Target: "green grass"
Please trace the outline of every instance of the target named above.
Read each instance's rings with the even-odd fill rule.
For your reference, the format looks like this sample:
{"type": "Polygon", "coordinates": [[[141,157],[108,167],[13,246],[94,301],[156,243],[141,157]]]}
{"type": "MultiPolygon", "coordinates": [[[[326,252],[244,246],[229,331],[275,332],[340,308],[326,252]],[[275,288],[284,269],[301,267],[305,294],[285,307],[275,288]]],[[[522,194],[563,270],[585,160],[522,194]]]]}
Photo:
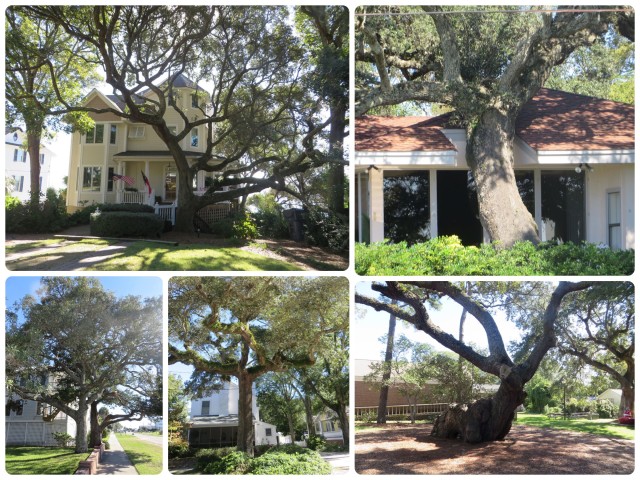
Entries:
{"type": "Polygon", "coordinates": [[[73,474],[77,469],[79,462],[87,458],[88,453],[83,453],[79,454],[75,453],[73,448],[39,447],[6,447],[6,457],[5,464],[7,473],[14,475],[32,475],[73,474]]]}
{"type": "Polygon", "coordinates": [[[630,440],[634,440],[634,428],[618,424],[616,419],[595,419],[591,420],[585,419],[573,419],[549,418],[543,414],[518,413],[516,424],[531,426],[542,428],[550,428],[580,432],[625,439],[630,440]]]}
{"type": "Polygon", "coordinates": [[[112,271],[116,270],[143,271],[179,271],[183,270],[240,271],[293,271],[301,269],[292,264],[236,248],[230,247],[217,248],[202,244],[181,245],[177,246],[143,241],[124,243],[121,248],[100,252],[104,247],[115,245],[118,241],[96,240],[85,239],[85,240],[24,257],[12,262],[7,262],[7,268],[11,270],[97,270],[112,271]],[[70,267],[77,263],[79,268],[70,267]]]}
{"type": "Polygon", "coordinates": [[[150,475],[162,473],[162,446],[140,440],[131,435],[121,434],[115,434],[118,440],[129,458],[140,475],[150,475]]]}
{"type": "Polygon", "coordinates": [[[37,241],[21,243],[9,246],[6,246],[6,253],[9,254],[14,253],[18,253],[27,250],[33,249],[40,248],[53,245],[60,243],[65,240],[61,238],[56,238],[54,239],[49,239],[37,241]]]}

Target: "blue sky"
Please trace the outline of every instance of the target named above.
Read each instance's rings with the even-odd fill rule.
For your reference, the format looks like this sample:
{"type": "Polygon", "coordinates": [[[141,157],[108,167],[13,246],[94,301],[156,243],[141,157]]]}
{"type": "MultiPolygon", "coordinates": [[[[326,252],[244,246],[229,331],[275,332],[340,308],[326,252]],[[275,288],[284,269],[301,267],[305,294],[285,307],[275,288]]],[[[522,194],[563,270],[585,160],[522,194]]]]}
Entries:
{"type": "MultiPolygon", "coordinates": [[[[158,277],[148,276],[129,276],[105,276],[97,277],[105,288],[110,291],[114,292],[116,296],[121,297],[128,295],[140,296],[144,298],[149,297],[163,296],[163,286],[162,279],[158,277]]],[[[39,288],[41,276],[16,276],[7,278],[6,283],[6,306],[11,307],[15,302],[21,300],[26,294],[36,295],[39,288]]]]}

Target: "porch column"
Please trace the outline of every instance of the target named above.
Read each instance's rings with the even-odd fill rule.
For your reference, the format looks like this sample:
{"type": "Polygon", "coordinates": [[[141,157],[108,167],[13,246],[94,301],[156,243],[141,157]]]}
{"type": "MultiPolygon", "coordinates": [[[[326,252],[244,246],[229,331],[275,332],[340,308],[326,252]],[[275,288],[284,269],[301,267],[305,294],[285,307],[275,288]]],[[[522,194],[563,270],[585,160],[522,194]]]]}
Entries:
{"type": "Polygon", "coordinates": [[[368,189],[369,200],[368,205],[368,214],[370,221],[370,242],[379,242],[384,240],[384,209],[383,186],[383,171],[374,166],[369,168],[368,189]]]}
{"type": "Polygon", "coordinates": [[[429,194],[430,210],[429,208],[430,216],[430,238],[436,238],[438,235],[438,213],[437,190],[437,170],[429,170],[429,194]]]}

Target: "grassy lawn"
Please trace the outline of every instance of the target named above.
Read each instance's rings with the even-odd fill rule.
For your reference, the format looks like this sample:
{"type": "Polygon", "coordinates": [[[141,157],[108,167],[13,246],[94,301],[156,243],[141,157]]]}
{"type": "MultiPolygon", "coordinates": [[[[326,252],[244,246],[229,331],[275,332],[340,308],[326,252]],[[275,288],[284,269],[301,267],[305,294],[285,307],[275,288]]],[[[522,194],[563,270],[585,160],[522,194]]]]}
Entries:
{"type": "Polygon", "coordinates": [[[139,474],[143,475],[150,474],[159,474],[162,470],[162,446],[140,440],[131,435],[121,434],[116,434],[116,436],[129,458],[134,465],[139,474]]]}
{"type": "MultiPolygon", "coordinates": [[[[20,245],[21,251],[25,251],[25,256],[7,263],[7,268],[11,270],[89,270],[170,271],[193,270],[237,271],[293,271],[301,269],[292,264],[236,248],[230,247],[217,248],[206,245],[193,244],[176,246],[151,242],[139,241],[131,243],[120,243],[110,240],[85,239],[81,241],[28,254],[26,244],[20,245]]],[[[42,242],[31,242],[32,246],[42,242]]]]}
{"type": "Polygon", "coordinates": [[[18,253],[27,250],[45,247],[57,244],[63,242],[64,240],[60,238],[56,238],[54,239],[49,239],[30,242],[20,243],[14,245],[10,245],[6,246],[6,253],[9,254],[14,253],[18,253]]]}
{"type": "Polygon", "coordinates": [[[30,475],[73,474],[77,468],[79,462],[87,458],[88,453],[75,454],[73,448],[37,447],[6,447],[6,472],[13,475],[22,475],[26,474],[30,475]]]}
{"type": "Polygon", "coordinates": [[[625,439],[630,440],[634,440],[634,428],[618,424],[616,419],[595,419],[591,420],[585,419],[575,419],[549,418],[543,414],[538,414],[518,413],[516,424],[545,428],[550,428],[588,433],[625,439]]]}

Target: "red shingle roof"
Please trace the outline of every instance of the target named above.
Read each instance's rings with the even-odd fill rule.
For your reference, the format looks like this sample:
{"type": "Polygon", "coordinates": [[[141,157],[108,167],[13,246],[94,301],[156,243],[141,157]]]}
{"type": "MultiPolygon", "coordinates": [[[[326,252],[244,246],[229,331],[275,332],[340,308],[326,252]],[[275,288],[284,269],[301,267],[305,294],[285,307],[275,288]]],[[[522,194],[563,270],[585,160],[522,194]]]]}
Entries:
{"type": "MultiPolygon", "coordinates": [[[[535,97],[525,105],[516,122],[516,134],[535,150],[613,150],[634,148],[634,106],[596,98],[548,89],[541,89],[535,97]]],[[[435,117],[392,117],[364,116],[356,119],[355,147],[357,151],[382,151],[397,152],[454,150],[455,148],[441,132],[449,120],[450,113],[435,117]]]]}
{"type": "Polygon", "coordinates": [[[605,150],[634,149],[634,106],[596,98],[549,89],[541,89],[535,97],[525,105],[516,121],[516,134],[535,150],[605,150]]]}

